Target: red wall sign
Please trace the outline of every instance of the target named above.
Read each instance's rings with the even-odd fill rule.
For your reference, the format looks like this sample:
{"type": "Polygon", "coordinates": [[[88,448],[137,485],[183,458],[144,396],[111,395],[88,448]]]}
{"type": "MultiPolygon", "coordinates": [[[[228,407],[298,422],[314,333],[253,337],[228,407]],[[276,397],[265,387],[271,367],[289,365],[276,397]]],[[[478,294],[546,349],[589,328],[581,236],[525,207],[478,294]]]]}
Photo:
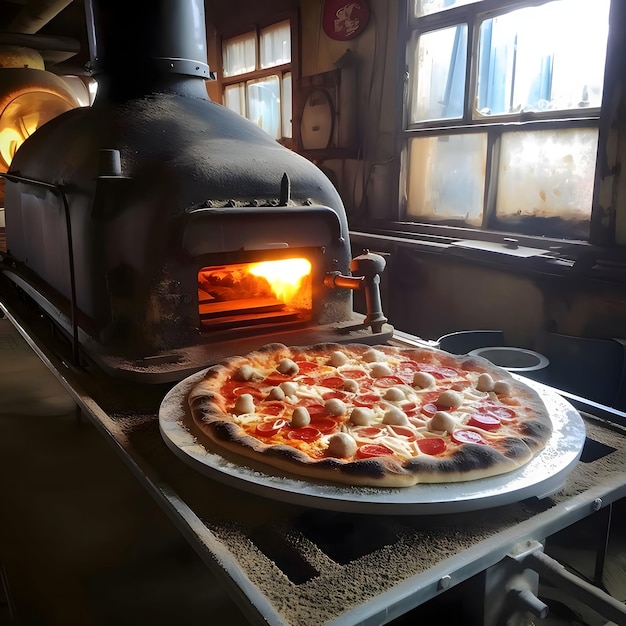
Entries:
{"type": "Polygon", "coordinates": [[[344,0],[325,0],[323,11],[323,29],[327,36],[334,40],[345,41],[353,39],[362,33],[369,19],[369,8],[367,0],[360,0],[352,2],[344,0]]]}

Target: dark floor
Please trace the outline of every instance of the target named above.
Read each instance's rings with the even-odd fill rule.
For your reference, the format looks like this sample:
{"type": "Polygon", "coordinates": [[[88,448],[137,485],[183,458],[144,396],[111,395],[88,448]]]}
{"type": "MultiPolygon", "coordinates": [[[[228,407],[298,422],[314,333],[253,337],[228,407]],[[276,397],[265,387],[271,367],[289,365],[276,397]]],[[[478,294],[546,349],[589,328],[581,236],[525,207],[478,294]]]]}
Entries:
{"type": "Polygon", "coordinates": [[[0,585],[0,625],[43,626],[159,625],[246,624],[243,618],[212,575],[112,449],[88,421],[77,421],[71,399],[7,320],[0,320],[0,562],[8,580],[14,615],[0,585]]]}

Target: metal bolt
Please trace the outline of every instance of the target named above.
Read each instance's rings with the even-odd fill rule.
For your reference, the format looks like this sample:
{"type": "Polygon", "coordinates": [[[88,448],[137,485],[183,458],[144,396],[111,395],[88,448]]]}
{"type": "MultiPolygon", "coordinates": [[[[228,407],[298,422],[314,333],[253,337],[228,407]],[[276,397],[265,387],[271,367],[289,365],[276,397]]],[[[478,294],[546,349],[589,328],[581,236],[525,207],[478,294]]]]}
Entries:
{"type": "Polygon", "coordinates": [[[449,588],[451,584],[451,576],[449,575],[444,575],[438,582],[438,589],[440,590],[444,590],[449,588]]]}
{"type": "Polygon", "coordinates": [[[592,510],[595,511],[599,511],[602,506],[602,499],[600,498],[595,498],[592,504],[592,510]]]}

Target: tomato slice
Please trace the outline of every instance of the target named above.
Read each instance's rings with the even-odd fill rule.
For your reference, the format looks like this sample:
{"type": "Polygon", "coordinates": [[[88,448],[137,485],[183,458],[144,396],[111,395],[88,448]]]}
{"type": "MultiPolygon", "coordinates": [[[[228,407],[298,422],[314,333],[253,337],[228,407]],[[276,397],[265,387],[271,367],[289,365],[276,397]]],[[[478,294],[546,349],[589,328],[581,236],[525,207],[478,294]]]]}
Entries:
{"type": "Polygon", "coordinates": [[[478,444],[485,444],[486,442],[482,436],[478,433],[474,431],[460,429],[462,430],[455,430],[451,436],[452,440],[458,444],[465,444],[469,443],[478,444]]]}
{"type": "Polygon", "coordinates": [[[280,429],[287,424],[286,420],[282,419],[277,419],[272,421],[266,421],[259,423],[256,427],[256,433],[263,436],[269,437],[274,435],[279,432],[280,429]]]}
{"type": "Polygon", "coordinates": [[[501,425],[501,421],[497,417],[487,414],[475,413],[477,414],[472,415],[468,421],[468,425],[476,427],[481,428],[488,431],[493,431],[499,429],[501,425]]]}
{"type": "Polygon", "coordinates": [[[353,403],[355,406],[366,407],[371,407],[376,404],[380,399],[380,395],[371,393],[373,394],[362,394],[354,398],[353,403]]]}
{"type": "Polygon", "coordinates": [[[389,455],[393,454],[393,450],[386,446],[382,444],[364,444],[357,449],[357,456],[362,459],[383,456],[389,455]]]}
{"type": "Polygon", "coordinates": [[[436,455],[441,453],[446,450],[446,444],[444,440],[440,438],[432,437],[428,437],[426,438],[418,439],[416,443],[420,451],[425,454],[432,455],[436,455]]]}
{"type": "Polygon", "coordinates": [[[312,427],[308,426],[300,428],[291,430],[287,433],[287,438],[293,440],[309,441],[314,441],[320,438],[322,434],[319,429],[312,427]]]}
{"type": "Polygon", "coordinates": [[[318,430],[323,434],[327,434],[336,430],[339,424],[333,418],[327,417],[314,417],[311,421],[310,426],[318,430]]]}
{"type": "Polygon", "coordinates": [[[431,417],[438,411],[440,410],[435,403],[427,403],[423,405],[422,404],[421,410],[426,416],[431,417]]]}
{"type": "Polygon", "coordinates": [[[373,385],[386,388],[398,385],[404,384],[404,382],[399,376],[392,375],[378,377],[373,379],[373,385]]]}
{"type": "Polygon", "coordinates": [[[337,376],[333,377],[326,377],[319,380],[317,384],[328,388],[335,389],[342,389],[344,384],[344,379],[340,377],[337,376]]]}

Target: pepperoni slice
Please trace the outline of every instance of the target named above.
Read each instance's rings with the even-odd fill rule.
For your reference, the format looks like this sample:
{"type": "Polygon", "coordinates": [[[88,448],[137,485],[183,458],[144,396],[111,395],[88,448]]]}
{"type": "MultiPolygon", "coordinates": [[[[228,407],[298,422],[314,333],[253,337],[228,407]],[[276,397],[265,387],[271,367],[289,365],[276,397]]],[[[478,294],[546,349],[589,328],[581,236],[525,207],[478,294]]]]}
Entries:
{"type": "Polygon", "coordinates": [[[317,363],[310,361],[295,361],[295,362],[299,369],[299,373],[310,373],[318,369],[319,367],[317,363]]]}
{"type": "Polygon", "coordinates": [[[360,428],[356,431],[359,436],[374,438],[382,434],[386,429],[374,426],[367,426],[360,428]]]}
{"type": "Polygon", "coordinates": [[[349,379],[359,379],[367,377],[368,373],[366,371],[359,369],[340,369],[339,374],[343,377],[349,379]]]}
{"type": "Polygon", "coordinates": [[[493,431],[499,429],[501,425],[501,421],[497,417],[487,414],[475,413],[468,421],[468,425],[476,427],[481,428],[488,431],[493,431]]]}
{"type": "Polygon", "coordinates": [[[382,444],[366,444],[361,446],[357,450],[357,456],[362,459],[383,456],[392,455],[393,451],[388,447],[382,444]]]}
{"type": "Polygon", "coordinates": [[[388,427],[396,434],[400,436],[405,437],[410,441],[413,441],[417,439],[417,434],[410,428],[404,426],[398,425],[389,425],[388,427]]]}
{"type": "Polygon", "coordinates": [[[312,418],[315,416],[327,416],[327,411],[324,405],[318,404],[309,404],[303,403],[299,406],[305,406],[309,413],[312,418]]]}
{"type": "Polygon", "coordinates": [[[293,440],[308,441],[306,442],[314,441],[320,438],[322,434],[319,429],[312,427],[309,426],[291,430],[287,434],[287,438],[293,440]]]}
{"type": "Polygon", "coordinates": [[[416,403],[411,402],[407,402],[407,403],[402,404],[400,408],[407,416],[412,416],[416,414],[418,410],[418,407],[416,403]]]}
{"type": "Polygon", "coordinates": [[[350,394],[346,392],[338,390],[334,390],[322,394],[322,399],[324,400],[333,399],[337,399],[344,400],[349,397],[350,394]]]}
{"type": "Polygon", "coordinates": [[[271,421],[266,421],[259,423],[256,427],[256,433],[262,436],[270,437],[278,433],[281,428],[287,424],[286,420],[282,419],[279,419],[271,421]]]}
{"type": "Polygon", "coordinates": [[[333,389],[342,389],[344,384],[344,379],[338,376],[334,376],[332,377],[326,377],[319,380],[317,384],[321,386],[327,387],[333,389]]]}
{"type": "Polygon", "coordinates": [[[392,375],[378,377],[373,379],[373,385],[386,388],[391,387],[398,385],[404,384],[404,382],[399,376],[392,375]]]}
{"type": "Polygon", "coordinates": [[[457,381],[451,384],[450,388],[455,391],[462,391],[468,387],[471,386],[471,382],[468,380],[460,380],[462,381],[457,381]]]}
{"type": "Polygon", "coordinates": [[[362,394],[354,398],[353,403],[355,406],[366,407],[370,408],[374,405],[380,400],[380,396],[377,394],[371,393],[373,394],[362,394]]]}
{"type": "Polygon", "coordinates": [[[422,405],[421,409],[424,414],[429,417],[432,417],[439,409],[436,404],[432,403],[427,403],[423,405],[422,405]]]}
{"type": "Polygon", "coordinates": [[[333,418],[327,417],[314,417],[311,421],[310,426],[318,430],[323,434],[327,434],[333,432],[338,428],[338,424],[333,418]]]}
{"type": "Polygon", "coordinates": [[[478,433],[474,431],[468,430],[455,430],[451,436],[452,440],[458,444],[465,444],[469,443],[478,444],[485,444],[486,442],[482,436],[478,433]]]}
{"type": "Polygon", "coordinates": [[[446,445],[444,440],[440,438],[432,437],[428,437],[417,440],[417,445],[420,451],[425,454],[432,455],[436,455],[441,453],[446,450],[446,445]]]}
{"type": "Polygon", "coordinates": [[[258,405],[257,410],[258,413],[266,415],[279,415],[285,410],[285,406],[282,402],[278,401],[271,401],[269,402],[264,402],[258,405]]]}
{"type": "Polygon", "coordinates": [[[480,414],[494,418],[500,421],[509,421],[515,418],[516,414],[514,410],[508,407],[489,404],[478,407],[480,414]]]}
{"type": "Polygon", "coordinates": [[[286,375],[282,374],[278,372],[273,372],[265,378],[263,382],[268,385],[277,386],[284,382],[292,380],[294,376],[286,375]]]}
{"type": "Polygon", "coordinates": [[[438,379],[454,378],[460,375],[458,371],[450,367],[438,366],[424,363],[420,363],[419,366],[420,371],[424,371],[429,373],[438,379]]]}
{"type": "Polygon", "coordinates": [[[237,397],[243,394],[249,394],[256,398],[262,398],[264,394],[258,387],[250,385],[246,385],[242,386],[236,387],[232,390],[232,395],[237,397]]]}

